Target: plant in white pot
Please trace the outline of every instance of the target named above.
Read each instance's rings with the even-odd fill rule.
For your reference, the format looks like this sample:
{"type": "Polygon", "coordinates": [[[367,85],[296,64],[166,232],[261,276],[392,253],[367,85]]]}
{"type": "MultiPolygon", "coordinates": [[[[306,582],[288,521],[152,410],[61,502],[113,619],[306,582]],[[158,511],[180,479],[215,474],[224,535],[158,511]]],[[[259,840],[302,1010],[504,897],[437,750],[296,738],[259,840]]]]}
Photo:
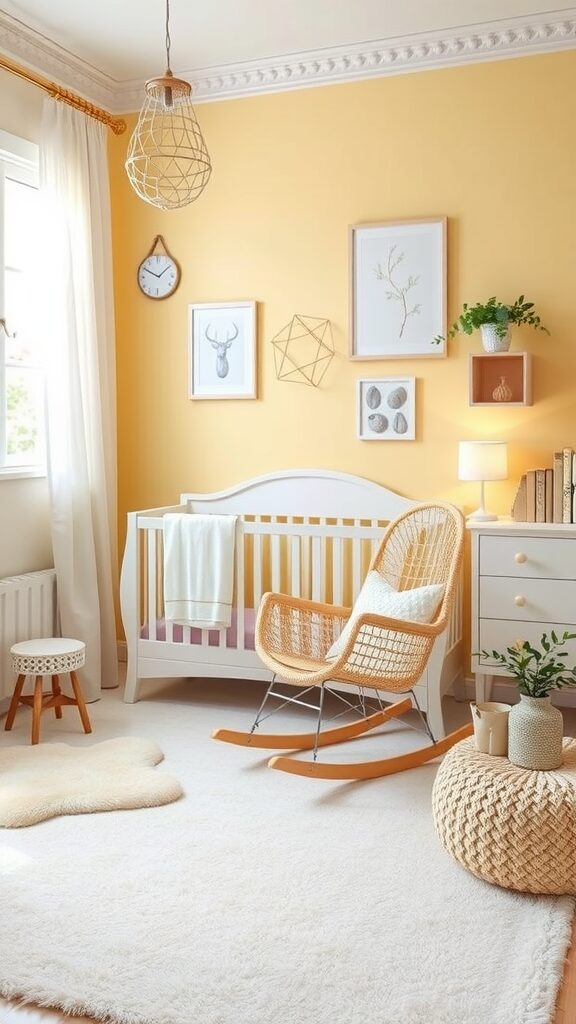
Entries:
{"type": "Polygon", "coordinates": [[[552,630],[550,634],[542,633],[539,650],[524,640],[518,640],[513,646],[507,648],[506,653],[481,651],[483,659],[493,659],[497,667],[502,667],[513,676],[520,694],[520,702],[512,707],[509,714],[509,735],[508,758],[513,764],[532,769],[549,770],[559,767],[562,762],[563,719],[560,710],[551,705],[550,694],[552,690],[576,685],[576,667],[567,668],[565,661],[569,653],[562,649],[569,640],[576,639],[576,633],[565,631],[560,637],[552,630]]]}
{"type": "MultiPolygon", "coordinates": [[[[477,303],[472,306],[464,303],[461,313],[448,332],[448,338],[453,338],[459,331],[471,336],[476,329],[480,329],[484,349],[489,352],[507,351],[510,346],[512,325],[527,325],[550,334],[542,324],[540,318],[534,311],[534,303],[526,302],[522,294],[512,305],[502,303],[493,296],[484,303],[477,303]]],[[[438,335],[433,342],[439,344],[446,339],[438,335]]]]}

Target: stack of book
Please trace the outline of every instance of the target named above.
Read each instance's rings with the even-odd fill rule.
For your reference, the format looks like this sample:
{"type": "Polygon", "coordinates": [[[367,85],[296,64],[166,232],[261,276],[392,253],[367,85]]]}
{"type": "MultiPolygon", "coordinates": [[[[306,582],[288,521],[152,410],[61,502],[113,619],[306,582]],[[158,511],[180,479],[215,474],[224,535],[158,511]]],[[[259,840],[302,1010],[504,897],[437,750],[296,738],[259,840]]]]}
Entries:
{"type": "Polygon", "coordinates": [[[553,454],[553,468],[530,470],[521,478],[512,509],[512,516],[515,521],[526,522],[576,523],[576,454],[572,448],[566,448],[553,454]]]}

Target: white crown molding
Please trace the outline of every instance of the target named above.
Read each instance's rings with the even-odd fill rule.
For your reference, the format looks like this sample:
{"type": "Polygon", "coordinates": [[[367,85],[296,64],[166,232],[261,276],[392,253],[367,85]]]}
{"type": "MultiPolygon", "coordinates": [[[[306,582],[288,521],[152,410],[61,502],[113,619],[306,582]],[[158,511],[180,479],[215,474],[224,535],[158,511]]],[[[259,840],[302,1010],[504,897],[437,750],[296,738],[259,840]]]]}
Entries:
{"type": "MultiPolygon", "coordinates": [[[[198,103],[365,79],[576,48],[576,6],[535,16],[529,20],[522,18],[507,19],[369,42],[359,46],[341,46],[216,67],[176,72],[194,84],[194,102],[198,103]]],[[[144,80],[120,82],[101,72],[33,29],[5,13],[0,11],[0,51],[73,90],[115,114],[127,113],[139,109],[144,93],[144,80]]]]}
{"type": "MultiPolygon", "coordinates": [[[[386,76],[564,49],[576,48],[576,7],[559,13],[559,18],[548,17],[542,22],[515,19],[452,30],[371,42],[360,47],[339,47],[287,56],[274,61],[259,61],[225,68],[201,70],[189,74],[195,85],[194,92],[195,102],[246,96],[257,93],[272,92],[386,76]]],[[[126,88],[121,99],[133,104],[134,96],[126,88]]],[[[136,109],[129,105],[122,110],[136,109]]]]}
{"type": "Polygon", "coordinates": [[[26,24],[3,11],[0,11],[0,52],[10,57],[14,60],[65,87],[77,92],[90,101],[112,112],[119,102],[118,95],[120,84],[26,24]]]}

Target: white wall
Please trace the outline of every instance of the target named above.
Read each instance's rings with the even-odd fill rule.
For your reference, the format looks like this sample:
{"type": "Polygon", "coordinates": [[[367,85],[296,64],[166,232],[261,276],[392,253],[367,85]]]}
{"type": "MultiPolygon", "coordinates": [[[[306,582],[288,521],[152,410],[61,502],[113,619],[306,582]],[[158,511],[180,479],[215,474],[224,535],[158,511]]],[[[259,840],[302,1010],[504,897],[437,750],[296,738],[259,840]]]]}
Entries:
{"type": "MultiPolygon", "coordinates": [[[[46,478],[0,480],[0,578],[11,575],[52,566],[52,557],[50,533],[48,487],[46,478]]],[[[43,93],[36,87],[0,70],[0,128],[33,142],[39,142],[41,113],[43,93]]]]}
{"type": "Polygon", "coordinates": [[[7,72],[0,69],[0,128],[36,143],[39,141],[43,92],[37,87],[7,72]]]}

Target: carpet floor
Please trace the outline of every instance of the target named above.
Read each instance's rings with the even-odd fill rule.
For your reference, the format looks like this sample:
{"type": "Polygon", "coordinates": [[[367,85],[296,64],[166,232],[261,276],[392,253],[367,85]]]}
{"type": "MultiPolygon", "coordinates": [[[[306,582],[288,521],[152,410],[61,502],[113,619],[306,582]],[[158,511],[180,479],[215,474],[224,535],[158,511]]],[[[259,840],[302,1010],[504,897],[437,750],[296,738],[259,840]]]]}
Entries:
{"type": "MultiPolygon", "coordinates": [[[[475,879],[448,858],[435,837],[429,808],[434,764],[386,779],[347,784],[314,781],[267,771],[265,752],[225,746],[209,739],[215,726],[245,727],[261,689],[247,684],[190,684],[167,684],[133,707],[110,694],[90,708],[95,727],[90,738],[76,733],[72,719],[51,725],[44,738],[82,745],[128,733],[156,741],[166,754],[165,768],[183,784],[185,798],[164,807],[57,818],[0,836],[0,992],[120,1024],[354,1024],[550,1024],[570,931],[573,900],[509,893],[475,879]]],[[[422,740],[396,722],[381,734],[332,751],[335,759],[356,759],[418,746],[422,740]]],[[[308,729],[304,714],[283,723],[308,729]]],[[[2,742],[27,742],[25,728],[2,742]]]]}

